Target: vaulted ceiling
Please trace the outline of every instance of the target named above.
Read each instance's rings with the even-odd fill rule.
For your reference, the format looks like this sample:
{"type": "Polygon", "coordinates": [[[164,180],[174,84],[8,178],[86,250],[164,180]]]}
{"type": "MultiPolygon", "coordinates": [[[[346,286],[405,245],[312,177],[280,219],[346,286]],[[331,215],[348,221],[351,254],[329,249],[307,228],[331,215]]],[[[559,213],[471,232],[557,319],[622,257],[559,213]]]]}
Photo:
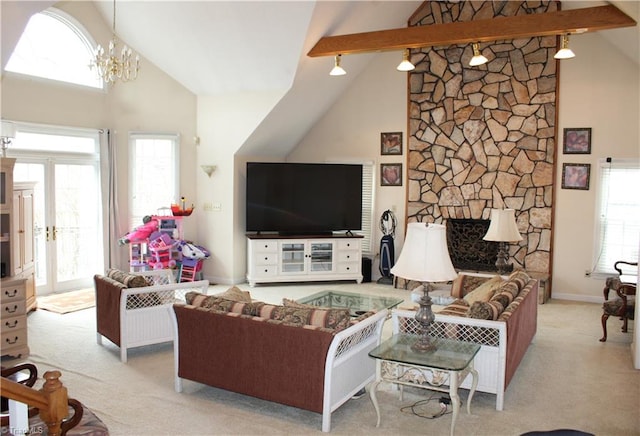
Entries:
{"type": "MultiPolygon", "coordinates": [[[[358,54],[344,59],[343,63],[350,73],[338,79],[327,77],[333,61],[330,57],[311,58],[306,55],[321,37],[404,27],[408,19],[422,1],[235,1],[135,1],[121,0],[117,2],[116,30],[121,39],[196,95],[209,96],[260,91],[282,90],[282,101],[249,139],[249,152],[255,151],[266,141],[282,143],[271,151],[283,157],[368,65],[376,54],[358,54]],[[287,137],[278,137],[283,128],[289,129],[287,137]]],[[[30,15],[56,3],[51,1],[2,1],[2,62],[3,68],[30,15]]],[[[640,63],[640,39],[637,27],[603,31],[604,37],[636,63],[640,63]]],[[[580,8],[612,3],[637,21],[640,2],[563,1],[562,9],[580,8]]],[[[98,0],[94,2],[109,28],[113,18],[113,1],[98,0]]]]}

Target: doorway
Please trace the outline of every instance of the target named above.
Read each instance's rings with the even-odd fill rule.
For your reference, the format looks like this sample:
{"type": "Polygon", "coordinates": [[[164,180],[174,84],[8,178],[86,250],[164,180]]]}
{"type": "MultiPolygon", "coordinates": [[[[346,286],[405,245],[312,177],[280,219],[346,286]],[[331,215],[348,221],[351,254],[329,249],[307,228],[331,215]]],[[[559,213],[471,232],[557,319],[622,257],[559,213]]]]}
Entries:
{"type": "Polygon", "coordinates": [[[35,188],[34,226],[36,269],[36,292],[37,296],[91,287],[94,273],[102,270],[103,262],[99,172],[99,154],[94,151],[99,150],[97,132],[84,138],[92,153],[78,152],[87,149],[71,147],[74,152],[70,152],[68,146],[61,146],[61,133],[25,133],[21,136],[18,131],[12,156],[17,158],[13,176],[16,181],[37,181],[35,188]],[[40,150],[33,150],[34,140],[40,149],[47,148],[46,157],[40,150]],[[59,144],[52,147],[53,142],[59,144]]]}

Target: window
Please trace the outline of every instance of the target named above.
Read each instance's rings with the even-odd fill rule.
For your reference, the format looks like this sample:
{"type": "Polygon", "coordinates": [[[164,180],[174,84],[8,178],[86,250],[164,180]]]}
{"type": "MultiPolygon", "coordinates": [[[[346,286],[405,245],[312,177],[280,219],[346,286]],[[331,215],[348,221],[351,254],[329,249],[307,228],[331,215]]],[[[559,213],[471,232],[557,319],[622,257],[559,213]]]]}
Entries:
{"type": "Polygon", "coordinates": [[[178,135],[158,134],[149,134],[131,133],[130,138],[130,163],[131,173],[130,178],[131,182],[130,201],[130,228],[135,228],[142,225],[144,216],[157,214],[159,208],[168,208],[173,203],[178,203],[179,159],[179,152],[178,147],[179,139],[178,135]]]}
{"type": "Polygon", "coordinates": [[[362,228],[361,232],[364,237],[362,243],[362,253],[371,255],[374,251],[372,238],[373,230],[373,216],[374,206],[373,202],[374,194],[374,176],[375,172],[373,163],[364,163],[363,168],[362,206],[362,228]]]}
{"type": "Polygon", "coordinates": [[[103,84],[97,73],[89,68],[93,55],[93,44],[90,40],[88,34],[77,21],[67,14],[53,7],[31,17],[6,66],[7,71],[102,89],[103,84]]]}
{"type": "Polygon", "coordinates": [[[598,198],[596,240],[596,254],[594,274],[610,274],[615,273],[613,266],[617,260],[637,261],[640,236],[640,198],[637,194],[637,188],[640,184],[640,164],[637,160],[615,159],[607,159],[600,162],[599,169],[598,198]]]}

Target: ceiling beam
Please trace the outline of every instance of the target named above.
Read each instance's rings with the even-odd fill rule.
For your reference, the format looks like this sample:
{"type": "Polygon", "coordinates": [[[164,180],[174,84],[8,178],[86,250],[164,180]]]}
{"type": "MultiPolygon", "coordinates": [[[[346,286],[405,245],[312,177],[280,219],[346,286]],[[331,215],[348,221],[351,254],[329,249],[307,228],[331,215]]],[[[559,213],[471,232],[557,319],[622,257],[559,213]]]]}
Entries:
{"type": "Polygon", "coordinates": [[[548,36],[572,33],[581,33],[635,26],[637,22],[612,5],[507,17],[461,22],[420,26],[344,35],[322,37],[308,53],[310,57],[330,56],[392,50],[401,50],[407,48],[415,48],[507,40],[538,36],[548,36]]]}

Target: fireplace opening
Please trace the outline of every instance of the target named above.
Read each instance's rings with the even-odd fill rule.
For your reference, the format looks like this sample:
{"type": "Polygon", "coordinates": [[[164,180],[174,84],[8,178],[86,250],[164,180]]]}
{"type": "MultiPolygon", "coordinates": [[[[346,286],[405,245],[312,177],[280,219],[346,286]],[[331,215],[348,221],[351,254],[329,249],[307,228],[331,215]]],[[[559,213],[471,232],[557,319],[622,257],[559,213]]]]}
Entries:
{"type": "Polygon", "coordinates": [[[492,272],[496,271],[496,262],[498,250],[498,242],[486,241],[482,239],[486,233],[490,224],[490,220],[472,219],[449,219],[446,226],[447,234],[447,241],[449,252],[454,268],[461,270],[481,271],[492,272]]]}

